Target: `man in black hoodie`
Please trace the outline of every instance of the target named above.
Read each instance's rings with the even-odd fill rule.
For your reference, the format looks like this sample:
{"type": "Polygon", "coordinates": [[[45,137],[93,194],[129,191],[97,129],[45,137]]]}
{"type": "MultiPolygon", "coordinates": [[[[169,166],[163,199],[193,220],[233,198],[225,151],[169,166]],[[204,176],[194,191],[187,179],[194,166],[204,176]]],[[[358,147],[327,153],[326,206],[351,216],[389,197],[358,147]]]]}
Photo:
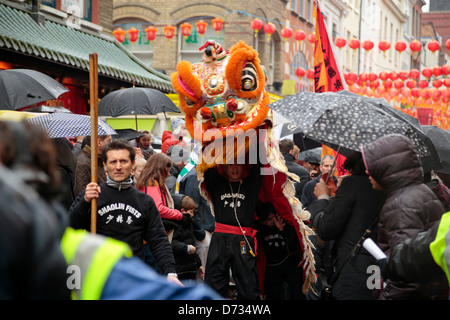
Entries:
{"type": "Polygon", "coordinates": [[[125,242],[132,248],[133,254],[143,259],[144,257],[143,240],[149,243],[152,251],[159,265],[170,281],[179,282],[175,272],[175,262],[170,244],[164,229],[159,212],[152,198],[132,186],[131,170],[134,164],[135,156],[135,150],[129,143],[123,140],[115,140],[105,146],[102,152],[103,164],[107,172],[107,180],[99,186],[93,182],[89,183],[84,191],[77,197],[69,211],[71,228],[80,229],[90,229],[91,199],[97,199],[97,233],[125,242]]]}

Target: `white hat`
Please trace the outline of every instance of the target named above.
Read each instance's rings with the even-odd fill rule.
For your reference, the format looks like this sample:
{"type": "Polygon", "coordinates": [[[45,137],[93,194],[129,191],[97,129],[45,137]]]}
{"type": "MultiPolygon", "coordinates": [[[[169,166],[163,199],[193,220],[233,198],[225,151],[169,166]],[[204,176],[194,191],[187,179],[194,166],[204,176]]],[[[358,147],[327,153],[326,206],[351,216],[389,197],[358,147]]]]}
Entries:
{"type": "Polygon", "coordinates": [[[175,118],[171,120],[171,127],[172,133],[176,134],[177,136],[180,133],[181,129],[181,127],[185,124],[185,120],[180,118],[175,118]]]}

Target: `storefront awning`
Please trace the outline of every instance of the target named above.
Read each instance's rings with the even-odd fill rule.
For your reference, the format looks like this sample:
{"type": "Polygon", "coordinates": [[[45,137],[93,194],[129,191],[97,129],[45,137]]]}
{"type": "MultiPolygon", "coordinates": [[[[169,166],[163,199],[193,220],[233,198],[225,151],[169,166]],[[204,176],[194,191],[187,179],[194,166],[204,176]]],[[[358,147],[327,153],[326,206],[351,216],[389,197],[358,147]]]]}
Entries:
{"type": "Polygon", "coordinates": [[[98,53],[98,74],[132,83],[138,86],[150,87],[165,92],[174,92],[169,76],[163,74],[147,66],[125,48],[112,37],[103,34],[93,35],[47,19],[44,27],[35,22],[28,13],[0,3],[0,49],[10,50],[38,57],[84,70],[89,71],[89,54],[98,53]]]}

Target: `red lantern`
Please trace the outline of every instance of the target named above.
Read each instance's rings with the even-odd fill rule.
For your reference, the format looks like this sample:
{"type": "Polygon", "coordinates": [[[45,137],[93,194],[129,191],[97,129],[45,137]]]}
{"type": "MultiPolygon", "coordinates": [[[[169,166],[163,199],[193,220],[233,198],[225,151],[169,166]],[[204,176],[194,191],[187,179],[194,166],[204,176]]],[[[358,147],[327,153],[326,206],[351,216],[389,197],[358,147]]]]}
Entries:
{"type": "Polygon", "coordinates": [[[311,80],[315,79],[314,78],[315,73],[313,68],[309,69],[308,68],[307,75],[306,73],[308,79],[311,80]]]}
{"type": "Polygon", "coordinates": [[[156,37],[156,35],[157,29],[155,27],[151,26],[150,26],[145,29],[145,30],[147,38],[150,42],[154,41],[156,37]]]}
{"type": "Polygon", "coordinates": [[[164,36],[170,41],[171,37],[172,39],[175,34],[176,27],[175,29],[175,27],[171,25],[168,25],[163,28],[164,32],[164,36]]]}
{"type": "Polygon", "coordinates": [[[304,31],[300,30],[297,30],[294,34],[294,38],[300,43],[301,41],[305,39],[306,35],[304,31]]]}
{"type": "Polygon", "coordinates": [[[181,31],[186,40],[190,35],[192,30],[192,25],[186,22],[180,25],[181,31]]]}
{"type": "Polygon", "coordinates": [[[224,20],[220,18],[216,18],[212,20],[212,26],[215,31],[219,34],[223,27],[224,20]]]}
{"type": "Polygon", "coordinates": [[[386,51],[390,48],[390,43],[387,41],[383,41],[385,40],[381,41],[380,42],[378,46],[381,51],[383,51],[383,52],[385,56],[386,51]]]}
{"type": "Polygon", "coordinates": [[[400,90],[402,96],[406,98],[408,98],[411,94],[411,89],[406,87],[404,88],[402,88],[401,91],[400,90]]]}
{"type": "Polygon", "coordinates": [[[445,66],[441,66],[443,67],[441,68],[444,75],[446,75],[446,76],[450,74],[450,66],[448,65],[443,65],[445,66]]]}
{"type": "Polygon", "coordinates": [[[133,44],[139,39],[139,30],[137,30],[137,29],[133,27],[129,29],[128,28],[127,33],[129,37],[130,42],[133,44]]]}
{"type": "Polygon", "coordinates": [[[420,75],[420,71],[417,69],[411,69],[409,74],[410,78],[415,79],[419,79],[420,75]]]}
{"type": "Polygon", "coordinates": [[[366,51],[367,52],[371,50],[374,46],[374,43],[370,40],[365,40],[362,44],[362,46],[366,51]]]}
{"type": "Polygon", "coordinates": [[[313,32],[309,34],[308,37],[308,41],[313,44],[315,43],[315,32],[313,32]]]}
{"type": "Polygon", "coordinates": [[[388,90],[391,97],[395,97],[398,96],[399,92],[398,89],[394,88],[391,88],[388,90]]]}
{"type": "Polygon", "coordinates": [[[430,78],[433,74],[433,70],[430,68],[427,67],[422,70],[422,75],[427,78],[430,78]]]}
{"type": "Polygon", "coordinates": [[[445,78],[447,79],[444,79],[443,83],[445,87],[450,88],[450,78],[445,78]]]}
{"type": "Polygon", "coordinates": [[[358,79],[358,75],[354,72],[349,72],[348,75],[348,79],[353,83],[358,79]]]}
{"type": "Polygon", "coordinates": [[[113,30],[113,34],[117,41],[121,43],[123,43],[125,40],[126,35],[126,31],[121,28],[120,28],[113,30]]]}
{"type": "Polygon", "coordinates": [[[359,94],[361,90],[361,88],[356,84],[354,84],[350,86],[349,90],[354,93],[359,94]]]}
{"type": "Polygon", "coordinates": [[[402,80],[406,80],[408,77],[409,76],[407,72],[403,71],[402,71],[398,73],[399,78],[402,80]]]}
{"type": "Polygon", "coordinates": [[[373,80],[375,81],[370,82],[370,87],[374,89],[377,88],[378,88],[379,84],[380,84],[378,80],[373,80]]]}
{"type": "Polygon", "coordinates": [[[438,79],[439,80],[434,80],[432,84],[435,88],[438,88],[442,86],[443,84],[442,80],[438,79]]]}
{"type": "Polygon", "coordinates": [[[306,75],[306,71],[301,67],[298,67],[295,72],[295,73],[300,79],[306,75]]]}
{"type": "Polygon", "coordinates": [[[406,82],[406,86],[411,89],[415,88],[416,86],[416,81],[414,80],[407,80],[406,82]]]}
{"type": "Polygon", "coordinates": [[[392,72],[391,72],[388,74],[389,78],[393,81],[397,80],[399,78],[398,74],[394,71],[392,72]]]}
{"type": "Polygon", "coordinates": [[[280,35],[285,38],[285,42],[286,41],[293,35],[293,30],[289,27],[284,27],[284,29],[283,27],[280,33],[282,34],[280,35]]]}
{"type": "Polygon", "coordinates": [[[443,73],[442,68],[438,66],[437,66],[433,68],[433,73],[435,77],[438,77],[442,75],[443,73]]]}
{"type": "Polygon", "coordinates": [[[376,73],[372,72],[370,74],[369,72],[368,79],[370,82],[375,82],[373,81],[377,80],[378,77],[376,73]]]}
{"type": "Polygon", "coordinates": [[[406,43],[402,41],[398,41],[395,45],[395,50],[399,52],[400,53],[401,53],[406,49],[407,45],[406,43]]]}
{"type": "Polygon", "coordinates": [[[417,98],[417,96],[418,98],[420,94],[420,90],[417,88],[412,88],[411,90],[411,94],[412,96],[417,98]]]}
{"type": "Polygon", "coordinates": [[[361,44],[359,40],[354,38],[350,40],[349,41],[349,47],[354,50],[358,49],[359,48],[361,44]]]}
{"type": "Polygon", "coordinates": [[[381,73],[380,71],[379,78],[383,81],[384,81],[388,79],[388,73],[384,71],[382,71],[381,73]]]}
{"type": "Polygon", "coordinates": [[[429,83],[427,83],[429,82],[425,80],[421,80],[418,82],[418,86],[423,89],[423,88],[427,88],[429,83]]]}
{"type": "Polygon", "coordinates": [[[338,48],[342,49],[341,48],[345,46],[347,42],[345,38],[341,37],[339,37],[335,39],[335,44],[338,48]]]}
{"type": "Polygon", "coordinates": [[[364,72],[359,75],[359,79],[363,82],[366,82],[368,80],[368,76],[367,73],[364,72]]]}
{"type": "Polygon", "coordinates": [[[393,83],[394,82],[390,79],[387,79],[384,83],[385,88],[388,89],[392,87],[393,83]]]}
{"type": "Polygon", "coordinates": [[[413,58],[416,59],[419,51],[422,49],[422,44],[421,42],[417,40],[413,40],[410,44],[410,48],[413,54],[413,58]]]}
{"type": "Polygon", "coordinates": [[[446,47],[449,51],[450,49],[450,39],[448,39],[445,44],[446,47]]]}
{"type": "Polygon", "coordinates": [[[205,34],[207,27],[207,23],[202,20],[199,21],[195,24],[197,29],[197,31],[200,35],[201,37],[205,34]]]}
{"type": "Polygon", "coordinates": [[[264,31],[267,35],[267,41],[271,40],[270,39],[272,34],[276,31],[276,27],[273,23],[269,22],[268,23],[264,25],[264,31]]]}
{"type": "Polygon", "coordinates": [[[434,53],[440,49],[440,45],[438,41],[434,40],[433,40],[429,42],[427,46],[429,50],[433,52],[434,53]]]}
{"type": "Polygon", "coordinates": [[[251,26],[253,30],[254,28],[254,36],[257,37],[257,34],[259,30],[263,27],[263,23],[260,19],[256,18],[253,21],[252,19],[251,26]]]}
{"type": "Polygon", "coordinates": [[[398,89],[401,89],[404,85],[404,84],[403,80],[399,79],[398,79],[394,81],[394,87],[398,89]]]}

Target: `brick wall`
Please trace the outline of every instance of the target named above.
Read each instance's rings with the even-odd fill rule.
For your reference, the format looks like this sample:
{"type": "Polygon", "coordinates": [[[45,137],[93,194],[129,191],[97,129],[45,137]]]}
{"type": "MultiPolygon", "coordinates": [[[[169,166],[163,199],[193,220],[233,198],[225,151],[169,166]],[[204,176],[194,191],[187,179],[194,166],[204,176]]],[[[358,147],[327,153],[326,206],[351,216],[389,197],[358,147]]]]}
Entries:
{"type": "MultiPolygon", "coordinates": [[[[209,16],[215,17],[219,15],[224,21],[225,41],[222,45],[228,49],[241,39],[251,46],[254,42],[254,33],[249,24],[256,16],[261,18],[265,24],[266,20],[284,23],[286,19],[286,0],[250,0],[246,1],[238,0],[220,0],[200,1],[195,3],[186,1],[156,0],[151,1],[139,0],[114,0],[113,21],[126,18],[136,17],[153,23],[158,30],[157,37],[154,43],[153,65],[154,69],[163,69],[168,75],[176,70],[178,43],[175,37],[169,42],[163,35],[163,27],[168,24],[176,26],[185,19],[209,16]]],[[[273,34],[274,39],[279,42],[276,46],[276,62],[274,68],[274,73],[277,81],[283,81],[283,62],[284,56],[281,52],[284,48],[279,35],[273,34]]],[[[262,29],[258,45],[258,51],[262,62],[267,68],[270,57],[269,43],[262,29]]],[[[277,24],[277,34],[282,28],[277,24]]]]}

